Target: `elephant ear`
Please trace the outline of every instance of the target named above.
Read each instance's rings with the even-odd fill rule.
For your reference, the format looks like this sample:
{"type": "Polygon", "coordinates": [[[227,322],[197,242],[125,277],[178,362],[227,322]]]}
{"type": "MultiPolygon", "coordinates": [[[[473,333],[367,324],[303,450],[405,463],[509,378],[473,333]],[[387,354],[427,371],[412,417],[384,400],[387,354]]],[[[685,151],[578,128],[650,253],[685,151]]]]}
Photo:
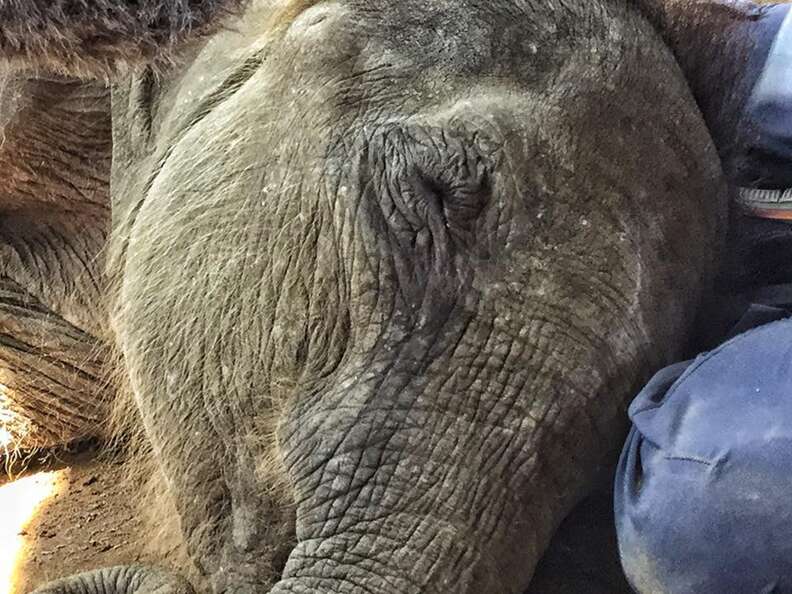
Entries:
{"type": "Polygon", "coordinates": [[[105,328],[102,252],[110,223],[109,180],[112,144],[108,92],[104,84],[59,78],[37,79],[6,73],[0,76],[0,372],[3,384],[0,396],[0,450],[9,451],[55,447],[102,434],[108,394],[100,336],[105,328]]]}
{"type": "Polygon", "coordinates": [[[72,0],[0,0],[0,59],[10,64],[13,69],[30,68],[42,72],[52,72],[90,78],[111,76],[129,66],[143,62],[166,63],[186,44],[217,31],[226,19],[244,8],[247,0],[96,0],[76,2],[72,0]]]}

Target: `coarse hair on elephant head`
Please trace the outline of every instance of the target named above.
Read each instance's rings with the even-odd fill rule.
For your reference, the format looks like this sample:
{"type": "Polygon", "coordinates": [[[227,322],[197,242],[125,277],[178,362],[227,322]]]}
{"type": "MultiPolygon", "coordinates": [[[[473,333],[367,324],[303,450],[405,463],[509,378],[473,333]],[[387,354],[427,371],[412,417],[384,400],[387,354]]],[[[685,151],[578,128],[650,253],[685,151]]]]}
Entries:
{"type": "Polygon", "coordinates": [[[97,0],[76,5],[68,0],[27,0],[23,2],[6,1],[0,4],[0,60],[14,69],[92,79],[112,79],[143,64],[158,71],[173,66],[182,54],[220,30],[253,3],[264,7],[266,13],[264,29],[278,29],[287,26],[296,16],[321,0],[290,0],[286,3],[274,0],[143,0],[132,2],[121,0],[97,0]]]}
{"type": "Polygon", "coordinates": [[[109,75],[129,66],[146,62],[165,63],[187,42],[214,32],[218,26],[218,18],[225,12],[239,11],[245,3],[240,0],[145,0],[138,2],[104,0],[76,5],[66,0],[34,0],[23,2],[4,1],[0,6],[0,52],[12,67],[81,76],[109,75]]]}
{"type": "MultiPolygon", "coordinates": [[[[605,0],[456,2],[361,0],[313,2],[107,2],[45,13],[39,0],[29,38],[14,4],[0,4],[0,46],[10,62],[104,76],[144,62],[113,83],[112,233],[107,266],[114,285],[111,318],[123,373],[136,408],[119,416],[135,422],[164,486],[156,490],[171,507],[203,585],[215,592],[342,593],[517,592],[525,588],[549,537],[623,436],[625,400],[653,369],[679,356],[698,301],[715,268],[725,209],[718,155],[678,65],[659,36],[633,3],[605,0]]],[[[55,584],[50,591],[71,592],[96,582],[144,592],[139,569],[110,571],[55,584]]],[[[156,572],[148,586],[169,579],[156,572]]]]}

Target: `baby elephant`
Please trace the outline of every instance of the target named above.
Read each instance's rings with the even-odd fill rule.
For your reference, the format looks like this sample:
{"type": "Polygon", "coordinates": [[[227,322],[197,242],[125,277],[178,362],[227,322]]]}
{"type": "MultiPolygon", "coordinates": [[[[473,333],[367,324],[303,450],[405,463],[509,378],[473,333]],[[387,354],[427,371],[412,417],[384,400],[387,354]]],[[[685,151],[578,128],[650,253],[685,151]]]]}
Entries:
{"type": "MultiPolygon", "coordinates": [[[[219,593],[469,594],[522,592],[557,525],[591,485],[597,468],[624,438],[626,400],[652,371],[678,357],[702,291],[714,272],[726,206],[718,155],[682,71],[662,37],[654,9],[610,0],[400,0],[274,1],[194,0],[0,1],[0,52],[11,69],[112,80],[112,226],[106,251],[113,341],[169,498],[176,507],[185,544],[204,581],[195,587],[219,593]],[[294,543],[283,563],[274,552],[278,543],[294,543]]],[[[187,583],[156,570],[130,566],[104,570],[47,585],[41,592],[188,592],[187,583]]]]}

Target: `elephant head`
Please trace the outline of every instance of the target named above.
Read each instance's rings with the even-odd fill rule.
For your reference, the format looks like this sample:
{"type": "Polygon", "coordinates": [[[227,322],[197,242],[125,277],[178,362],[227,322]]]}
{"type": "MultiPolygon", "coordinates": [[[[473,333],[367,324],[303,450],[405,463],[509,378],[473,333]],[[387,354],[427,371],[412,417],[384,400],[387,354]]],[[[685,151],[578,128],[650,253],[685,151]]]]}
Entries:
{"type": "MultiPolygon", "coordinates": [[[[678,64],[646,17],[631,3],[593,0],[458,2],[362,0],[226,3],[191,0],[93,3],[89,6],[38,1],[0,4],[0,48],[15,69],[27,64],[83,75],[112,76],[113,157],[110,273],[116,284],[112,326],[148,440],[179,514],[187,547],[214,592],[272,592],[310,593],[521,592],[552,533],[623,436],[625,402],[652,370],[678,357],[702,290],[714,271],[725,208],[723,179],[715,149],[678,64]],[[281,572],[272,560],[272,542],[293,538],[295,543],[281,572]]],[[[118,568],[57,583],[46,592],[181,590],[160,575],[118,568]]]]}

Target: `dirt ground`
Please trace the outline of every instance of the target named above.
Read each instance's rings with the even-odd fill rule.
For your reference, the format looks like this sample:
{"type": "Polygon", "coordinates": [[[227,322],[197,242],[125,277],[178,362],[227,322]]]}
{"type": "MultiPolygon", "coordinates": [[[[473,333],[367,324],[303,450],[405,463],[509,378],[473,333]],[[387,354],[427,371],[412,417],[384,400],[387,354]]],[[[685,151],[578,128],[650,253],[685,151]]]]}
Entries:
{"type": "Polygon", "coordinates": [[[48,468],[24,475],[17,481],[0,480],[0,502],[4,499],[4,490],[10,492],[11,510],[20,517],[7,519],[0,511],[0,524],[6,521],[25,522],[18,530],[11,585],[0,584],[0,594],[26,594],[45,581],[94,568],[133,563],[153,564],[174,568],[188,565],[184,551],[177,547],[166,551],[164,557],[149,551],[147,529],[133,501],[124,490],[124,466],[120,463],[94,458],[91,451],[48,464],[48,468]],[[40,496],[43,485],[52,486],[48,496],[34,510],[29,510],[27,499],[40,496]],[[20,516],[31,512],[28,521],[20,516]]]}
{"type": "MultiPolygon", "coordinates": [[[[48,580],[86,570],[120,564],[141,563],[177,568],[190,566],[182,547],[171,547],[162,554],[149,552],[152,535],[124,486],[124,465],[109,460],[95,458],[91,451],[77,455],[68,455],[16,481],[0,479],[0,510],[0,540],[7,541],[0,543],[0,594],[25,594],[48,580]],[[4,575],[3,555],[10,558],[12,576],[4,575]],[[10,535],[4,534],[9,528],[17,532],[10,535]]],[[[582,503],[564,524],[538,569],[529,594],[631,594],[619,567],[615,546],[609,493],[601,492],[582,503]]]]}

